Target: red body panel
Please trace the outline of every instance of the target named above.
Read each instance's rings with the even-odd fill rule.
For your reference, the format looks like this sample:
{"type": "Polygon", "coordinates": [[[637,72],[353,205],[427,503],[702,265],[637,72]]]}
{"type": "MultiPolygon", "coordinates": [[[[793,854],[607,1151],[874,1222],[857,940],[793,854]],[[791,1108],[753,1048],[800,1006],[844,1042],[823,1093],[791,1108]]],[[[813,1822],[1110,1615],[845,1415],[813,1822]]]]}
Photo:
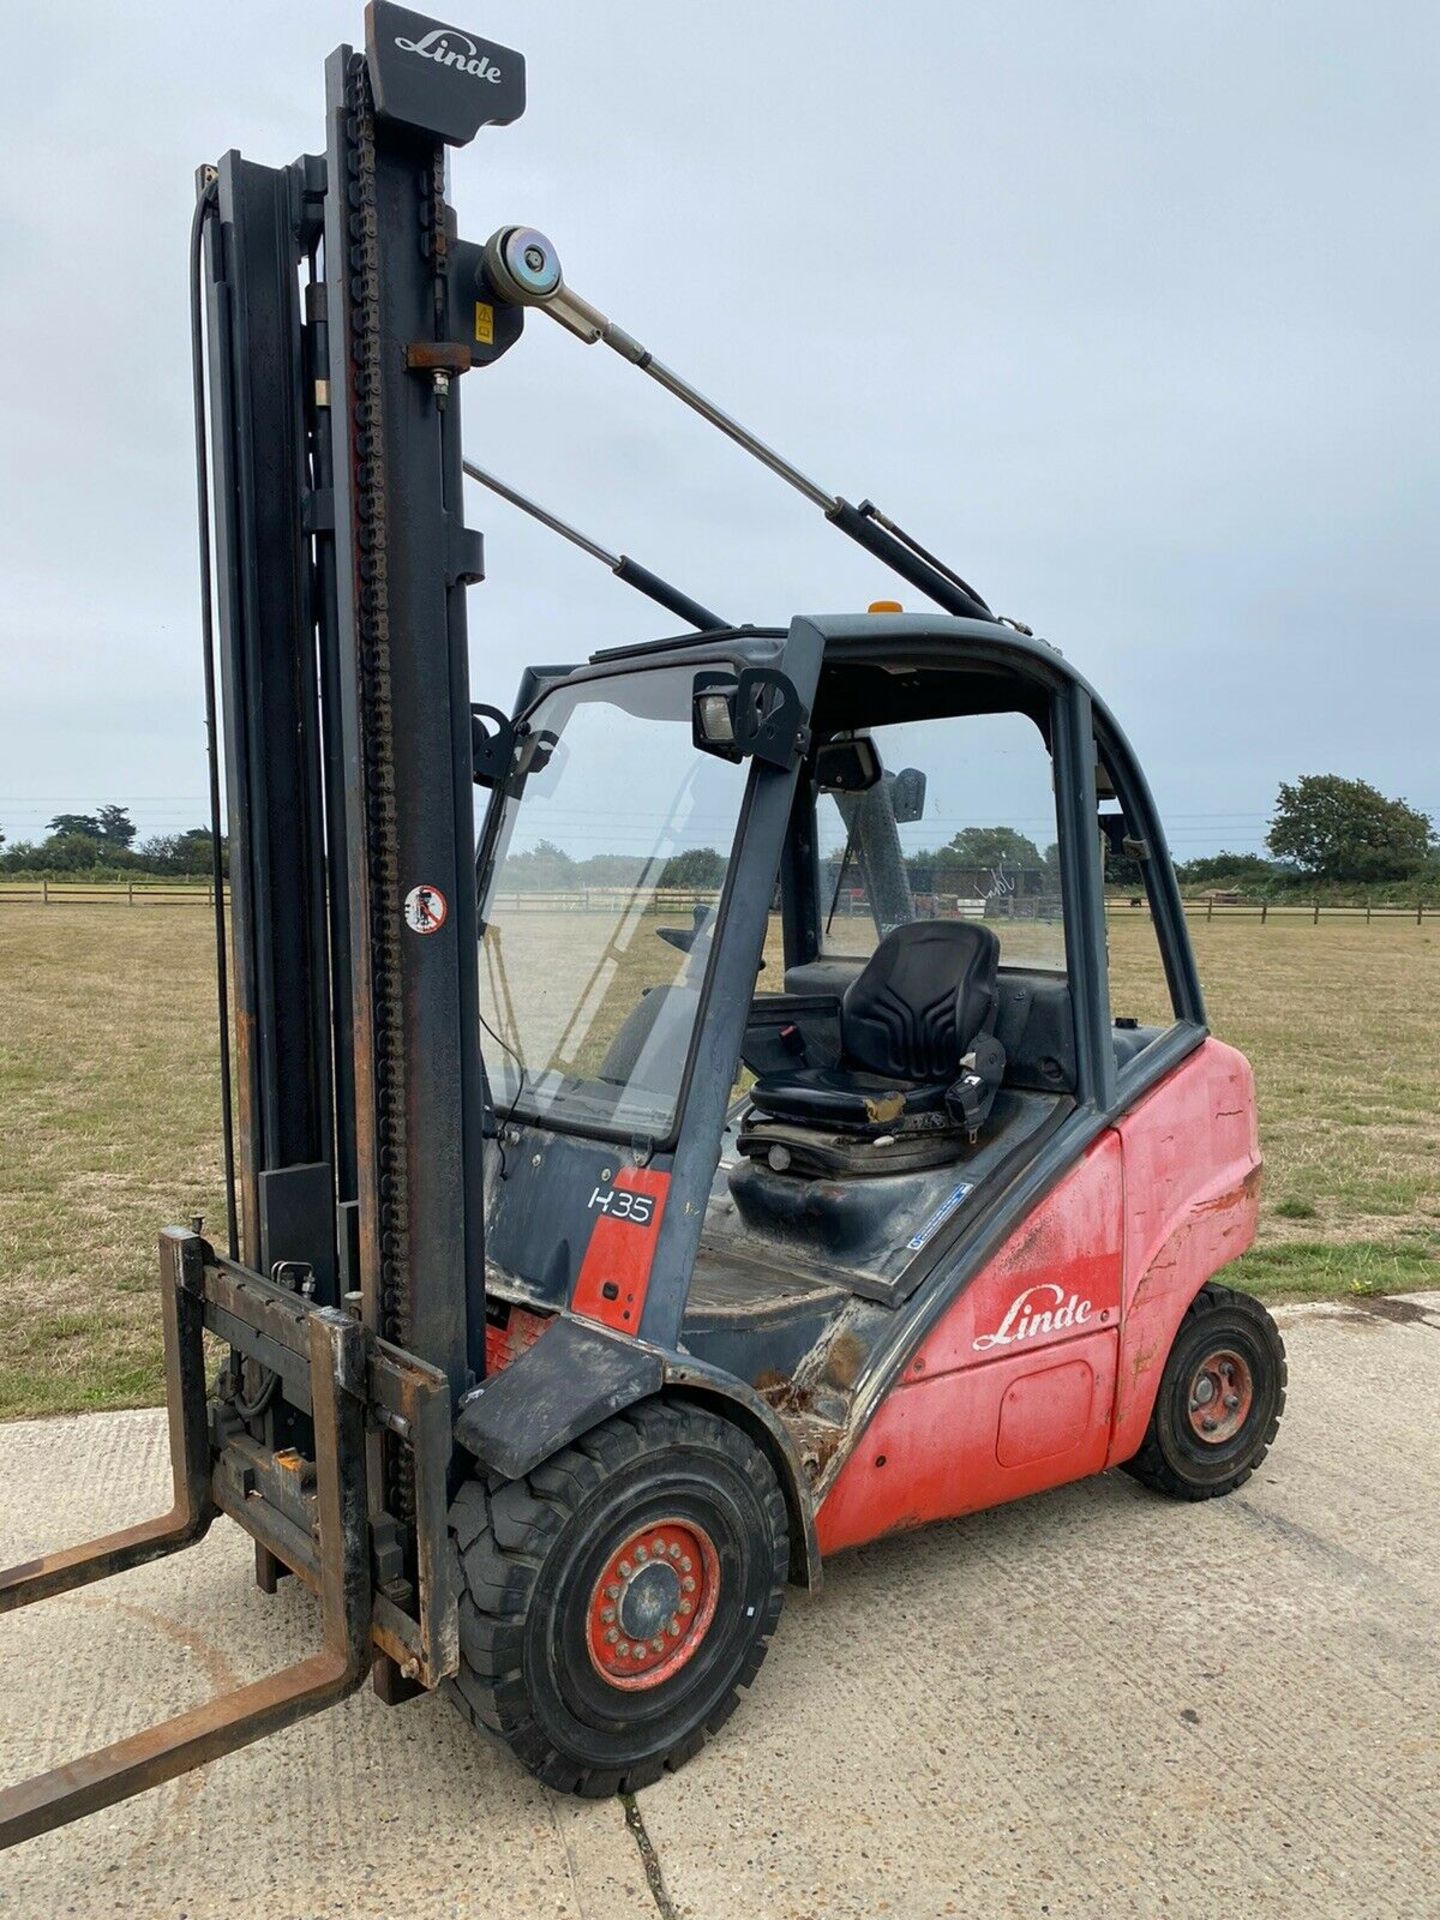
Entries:
{"type": "Polygon", "coordinates": [[[1259,1166],[1251,1069],[1236,1051],[1209,1039],[1090,1148],[943,1315],[877,1411],[824,1498],[816,1518],[820,1547],[827,1553],[900,1529],[977,1510],[1082,1477],[1129,1457],[1141,1442],[1174,1330],[1198,1287],[1253,1239],[1259,1166]]]}
{"type": "Polygon", "coordinates": [[[1125,1290],[1117,1403],[1108,1466],[1130,1458],[1142,1443],[1166,1357],[1182,1315],[1204,1283],[1252,1244],[1256,1228],[1261,1170],[1252,1069],[1242,1054],[1212,1037],[1115,1126],[1123,1146],[1125,1177],[1125,1290]]]}
{"type": "Polygon", "coordinates": [[[636,1215],[622,1217],[599,1211],[573,1289],[571,1303],[572,1312],[632,1334],[638,1328],[648,1290],[652,1264],[670,1178],[668,1172],[647,1168],[627,1167],[616,1172],[613,1194],[647,1196],[651,1202],[642,1219],[636,1215]]]}

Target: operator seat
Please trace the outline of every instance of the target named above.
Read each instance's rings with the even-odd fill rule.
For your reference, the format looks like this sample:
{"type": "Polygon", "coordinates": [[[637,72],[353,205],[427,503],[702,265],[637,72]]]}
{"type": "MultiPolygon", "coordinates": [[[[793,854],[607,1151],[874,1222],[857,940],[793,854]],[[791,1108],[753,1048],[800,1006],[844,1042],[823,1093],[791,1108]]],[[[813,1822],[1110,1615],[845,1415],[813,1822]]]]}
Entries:
{"type": "Polygon", "coordinates": [[[845,991],[840,1002],[840,1060],[833,1066],[802,1065],[762,1075],[750,1089],[751,1108],[741,1149],[763,1154],[765,1122],[870,1137],[962,1129],[973,1141],[987,1117],[1004,1074],[1005,1054],[993,1031],[998,1009],[998,942],[991,928],[962,919],[901,924],[883,938],[865,967],[845,991]]]}

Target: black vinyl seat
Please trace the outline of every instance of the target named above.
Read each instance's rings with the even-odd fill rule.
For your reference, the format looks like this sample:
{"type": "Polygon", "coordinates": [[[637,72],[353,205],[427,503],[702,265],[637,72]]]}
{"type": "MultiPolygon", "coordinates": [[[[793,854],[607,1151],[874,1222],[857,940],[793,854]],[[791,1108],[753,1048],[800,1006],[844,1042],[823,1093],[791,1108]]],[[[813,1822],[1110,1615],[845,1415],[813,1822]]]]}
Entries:
{"type": "Polygon", "coordinates": [[[923,1114],[946,1114],[945,1097],[950,1082],[903,1084],[889,1077],[841,1067],[800,1068],[767,1076],[751,1088],[752,1104],[771,1117],[799,1124],[885,1129],[923,1114]]]}
{"type": "Polygon", "coordinates": [[[874,1136],[935,1129],[963,1129],[973,1137],[986,1119],[1003,1076],[1005,1055],[993,1032],[998,1006],[998,942],[992,930],[973,921],[921,921],[898,926],[882,939],[868,963],[843,994],[840,1010],[841,1058],[836,1066],[798,1066],[764,1075],[751,1088],[750,1132],[758,1120],[874,1136]]]}

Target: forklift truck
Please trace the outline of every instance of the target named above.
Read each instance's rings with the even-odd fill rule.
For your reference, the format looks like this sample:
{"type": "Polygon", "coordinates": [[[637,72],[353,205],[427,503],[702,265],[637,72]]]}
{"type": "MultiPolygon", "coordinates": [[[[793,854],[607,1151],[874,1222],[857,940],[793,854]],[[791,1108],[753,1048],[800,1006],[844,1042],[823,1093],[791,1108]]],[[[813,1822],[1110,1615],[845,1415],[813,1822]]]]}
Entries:
{"type": "Polygon", "coordinates": [[[227,1196],[223,1246],[196,1220],[159,1237],[174,1506],[164,1517],[0,1574],[0,1606],[22,1606],[194,1544],[221,1513],[251,1534],[261,1588],[293,1574],[320,1597],[320,1650],[269,1677],[0,1794],[0,1840],[9,1845],[174,1776],[373,1683],[387,1705],[437,1687],[551,1787],[595,1795],[634,1790],[688,1759],[725,1719],[760,1666],[789,1582],[817,1588],[826,1554],[1118,1466],[1183,1500],[1230,1492],[1264,1457],[1284,1407],[1285,1355],[1265,1309],[1214,1278],[1253,1238],[1260,1164],[1249,1066],[1209,1032],[1172,867],[1145,780],[1112,716],[1075,669],[882,515],[820,489],[566,286],[551,243],[525,227],[467,243],[445,198],[445,149],[524,110],[524,60],[512,50],[376,0],[363,53],[340,47],[327,65],[327,146],[277,170],[229,153],[199,174],[192,248],[202,580],[217,856],[222,703],[232,901],[217,893],[227,1196]],[[733,626],[643,568],[550,521],[687,624],[681,634],[527,672],[512,710],[471,705],[464,602],[484,557],[464,518],[460,387],[519,340],[528,311],[614,349],[758,458],[940,607],[733,626]],[[1140,862],[1171,1007],[1149,1026],[1111,1010],[1103,893],[1106,848],[1140,862]],[[1054,846],[1035,873],[916,877],[920,835],[1002,812],[1046,824],[1054,846]],[[604,856],[608,880],[565,893],[538,884],[558,850],[604,856]],[[684,896],[665,883],[681,855],[708,861],[715,885],[684,896]]]}

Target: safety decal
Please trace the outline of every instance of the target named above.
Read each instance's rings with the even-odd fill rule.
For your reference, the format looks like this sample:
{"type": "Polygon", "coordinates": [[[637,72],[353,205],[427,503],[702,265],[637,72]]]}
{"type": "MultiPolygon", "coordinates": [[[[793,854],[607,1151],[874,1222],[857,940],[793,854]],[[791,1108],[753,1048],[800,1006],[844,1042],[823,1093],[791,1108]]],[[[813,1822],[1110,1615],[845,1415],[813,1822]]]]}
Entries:
{"type": "Polygon", "coordinates": [[[908,1251],[920,1251],[934,1234],[949,1218],[972,1189],[972,1183],[960,1183],[906,1245],[908,1251]]]}
{"type": "Polygon", "coordinates": [[[410,890],[404,901],[404,914],[407,925],[412,931],[424,935],[434,934],[444,926],[448,915],[448,905],[443,893],[437,886],[419,885],[410,890]]]}
{"type": "Polygon", "coordinates": [[[487,345],[494,345],[494,308],[488,303],[477,301],[474,307],[474,333],[476,343],[487,345]]]}

